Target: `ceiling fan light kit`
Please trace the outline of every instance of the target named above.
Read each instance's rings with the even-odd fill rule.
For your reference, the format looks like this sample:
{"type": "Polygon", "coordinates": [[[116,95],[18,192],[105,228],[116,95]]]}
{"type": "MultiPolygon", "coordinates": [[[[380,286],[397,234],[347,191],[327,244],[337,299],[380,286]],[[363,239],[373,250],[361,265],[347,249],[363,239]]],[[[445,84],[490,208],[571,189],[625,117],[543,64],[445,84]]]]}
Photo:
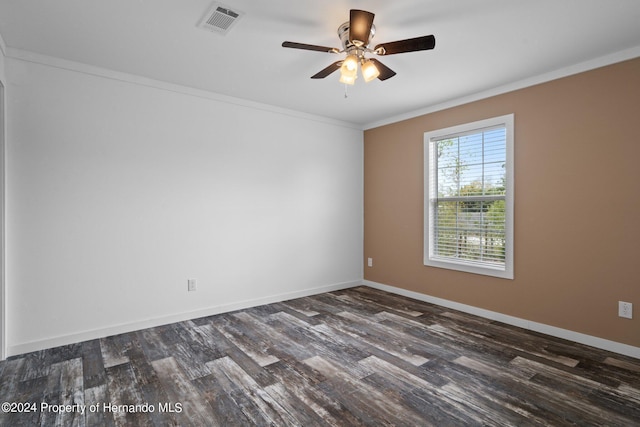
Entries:
{"type": "Polygon", "coordinates": [[[357,70],[359,64],[364,81],[368,83],[376,78],[382,81],[386,80],[396,75],[396,73],[376,59],[366,57],[367,54],[375,54],[380,56],[434,49],[435,45],[435,37],[430,35],[376,45],[372,50],[369,46],[376,32],[373,13],[361,10],[351,9],[350,14],[350,20],[339,27],[337,32],[342,44],[342,50],[336,48],[286,41],[282,43],[282,47],[338,54],[346,54],[345,60],[335,62],[311,77],[313,79],[323,79],[340,68],[340,82],[349,85],[354,85],[357,78],[357,70]]]}
{"type": "Polygon", "coordinates": [[[367,60],[362,63],[361,69],[364,80],[367,83],[379,77],[380,72],[375,65],[371,60],[367,60]]]}
{"type": "Polygon", "coordinates": [[[348,56],[342,63],[340,69],[341,75],[340,82],[351,85],[355,84],[355,80],[357,79],[358,57],[352,54],[348,56]]]}

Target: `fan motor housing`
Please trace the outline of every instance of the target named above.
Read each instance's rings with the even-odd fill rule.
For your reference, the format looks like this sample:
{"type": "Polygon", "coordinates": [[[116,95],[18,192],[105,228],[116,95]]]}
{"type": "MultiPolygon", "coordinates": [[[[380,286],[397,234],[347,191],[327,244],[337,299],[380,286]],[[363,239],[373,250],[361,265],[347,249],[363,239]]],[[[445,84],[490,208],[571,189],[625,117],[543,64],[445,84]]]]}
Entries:
{"type": "MultiPolygon", "coordinates": [[[[338,28],[337,33],[342,43],[343,49],[348,52],[352,51],[354,48],[358,47],[352,43],[349,39],[350,22],[347,21],[338,28]]],[[[369,44],[373,38],[375,34],[375,25],[372,24],[370,34],[366,44],[359,48],[366,48],[369,44]]]]}

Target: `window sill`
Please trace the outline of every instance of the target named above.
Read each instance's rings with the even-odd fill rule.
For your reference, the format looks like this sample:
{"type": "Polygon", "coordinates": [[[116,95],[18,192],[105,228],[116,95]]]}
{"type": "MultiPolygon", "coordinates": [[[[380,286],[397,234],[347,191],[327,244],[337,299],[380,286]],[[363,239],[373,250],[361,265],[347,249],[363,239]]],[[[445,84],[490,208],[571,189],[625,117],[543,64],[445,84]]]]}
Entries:
{"type": "Polygon", "coordinates": [[[443,258],[425,258],[424,263],[425,266],[430,267],[441,268],[458,271],[507,279],[513,280],[514,278],[513,271],[502,266],[480,265],[477,263],[471,262],[467,262],[460,260],[454,260],[443,258]]]}

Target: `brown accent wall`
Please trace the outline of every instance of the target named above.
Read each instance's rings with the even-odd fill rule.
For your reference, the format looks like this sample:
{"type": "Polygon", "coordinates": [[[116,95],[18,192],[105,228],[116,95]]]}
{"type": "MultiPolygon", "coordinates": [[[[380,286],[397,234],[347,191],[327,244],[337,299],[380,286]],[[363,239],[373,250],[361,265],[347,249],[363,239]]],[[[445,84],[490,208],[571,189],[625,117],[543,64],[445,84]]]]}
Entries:
{"type": "Polygon", "coordinates": [[[364,258],[373,257],[374,267],[364,266],[364,279],[634,346],[640,346],[640,58],[631,60],[404,121],[367,130],[364,137],[365,174],[364,235],[364,258]],[[515,280],[508,280],[423,266],[423,132],[502,115],[515,113],[515,280]],[[617,313],[619,300],[634,303],[634,320],[619,318],[617,313]]]}

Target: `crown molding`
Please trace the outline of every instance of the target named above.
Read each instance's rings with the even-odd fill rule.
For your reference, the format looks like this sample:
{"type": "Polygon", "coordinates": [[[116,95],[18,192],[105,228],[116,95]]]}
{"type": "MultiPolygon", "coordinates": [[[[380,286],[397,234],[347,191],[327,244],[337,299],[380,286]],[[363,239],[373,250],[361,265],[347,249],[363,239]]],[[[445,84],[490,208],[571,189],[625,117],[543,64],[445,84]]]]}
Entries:
{"type": "Polygon", "coordinates": [[[142,76],[116,71],[109,69],[36,53],[30,51],[9,47],[5,47],[5,57],[51,67],[133,84],[167,91],[189,96],[197,97],[219,102],[285,115],[301,119],[324,123],[331,125],[359,130],[363,130],[361,125],[317,115],[310,114],[235,97],[158,80],[142,76]]]}
{"type": "Polygon", "coordinates": [[[7,47],[0,34],[0,49],[6,57],[34,63],[139,85],[207,99],[290,116],[299,118],[357,130],[367,130],[432,113],[521,89],[620,62],[640,57],[640,45],[549,72],[462,97],[436,104],[426,106],[422,108],[363,125],[306,113],[248,100],[220,94],[204,90],[170,83],[145,77],[40,54],[24,50],[7,47]]]}
{"type": "Polygon", "coordinates": [[[640,57],[640,45],[634,47],[609,54],[594,59],[558,69],[553,71],[503,85],[477,93],[447,101],[442,103],[430,105],[417,110],[412,111],[363,125],[363,129],[367,130],[402,121],[480,100],[536,85],[599,68],[616,63],[640,57]]]}
{"type": "Polygon", "coordinates": [[[2,55],[7,56],[7,47],[5,42],[0,33],[0,53],[1,51],[2,55]]]}

